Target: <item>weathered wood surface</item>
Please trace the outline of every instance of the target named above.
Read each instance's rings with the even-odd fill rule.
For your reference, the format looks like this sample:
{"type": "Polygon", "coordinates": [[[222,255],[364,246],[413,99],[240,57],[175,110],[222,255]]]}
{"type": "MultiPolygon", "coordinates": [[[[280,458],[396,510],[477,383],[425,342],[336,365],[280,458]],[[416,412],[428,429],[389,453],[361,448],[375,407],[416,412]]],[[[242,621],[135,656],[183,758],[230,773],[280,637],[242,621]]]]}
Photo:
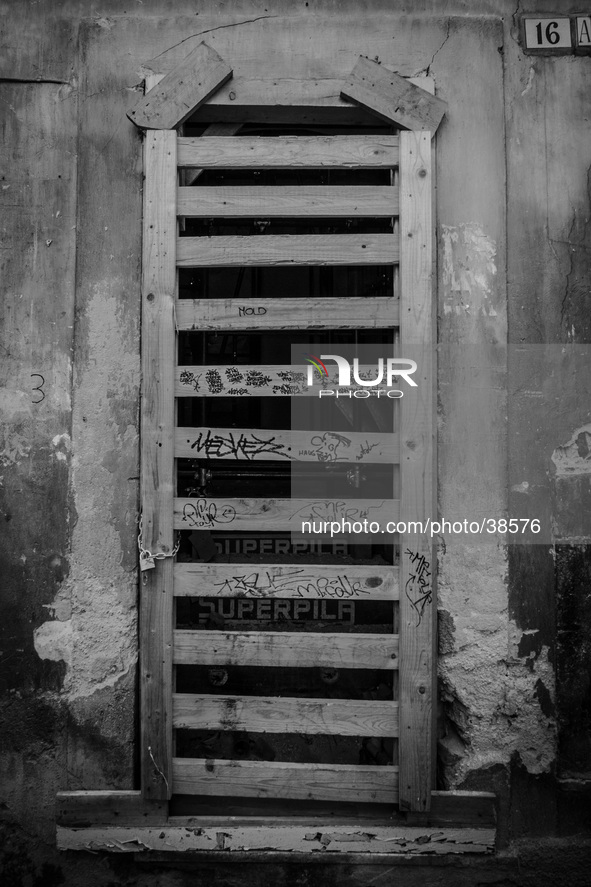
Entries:
{"type": "MultiPolygon", "coordinates": [[[[320,376],[316,370],[312,375],[312,385],[308,386],[308,375],[311,365],[184,365],[175,367],[175,396],[180,397],[206,397],[221,396],[226,397],[263,396],[310,396],[317,397],[322,389],[338,389],[339,369],[331,363],[327,368],[327,375],[320,376]]],[[[364,381],[369,382],[377,378],[378,370],[377,366],[359,366],[357,375],[364,381]]],[[[369,396],[368,401],[378,393],[386,398],[389,389],[383,377],[378,384],[368,386],[369,396]]],[[[341,405],[347,401],[347,393],[352,389],[343,387],[339,391],[341,405]]],[[[356,385],[354,373],[350,378],[356,385]]]]}
{"type": "Polygon", "coordinates": [[[230,632],[203,630],[176,630],[173,635],[173,656],[175,664],[184,665],[256,666],[273,668],[288,667],[317,667],[394,670],[398,668],[398,636],[373,634],[338,634],[295,632],[230,632]]]}
{"type": "Polygon", "coordinates": [[[356,102],[379,117],[406,129],[418,131],[430,130],[435,133],[448,106],[445,102],[374,61],[360,57],[355,67],[341,88],[341,95],[356,102]]]}
{"type": "Polygon", "coordinates": [[[398,568],[378,566],[358,566],[350,564],[335,565],[235,564],[208,564],[176,563],[174,571],[174,596],[204,597],[288,598],[305,599],[364,600],[398,600],[398,568]]]}
{"type": "MultiPolygon", "coordinates": [[[[151,552],[170,554],[173,548],[174,430],[174,371],[175,337],[173,318],[176,283],[175,252],[176,230],[176,134],[170,131],[146,133],[144,162],[145,174],[144,197],[142,298],[142,366],[143,388],[141,419],[141,482],[142,546],[151,552]]],[[[171,703],[172,685],[171,641],[173,594],[173,558],[156,560],[156,568],[144,573],[140,596],[140,680],[142,785],[144,796],[151,799],[164,799],[169,796],[172,749],[171,703]]]]}
{"type": "Polygon", "coordinates": [[[302,395],[308,393],[307,378],[307,366],[294,368],[289,365],[278,366],[256,365],[249,366],[205,365],[185,366],[175,367],[175,396],[180,397],[229,396],[290,396],[296,394],[302,395]]]}
{"type": "Polygon", "coordinates": [[[173,724],[175,728],[214,730],[242,730],[260,733],[290,733],[374,737],[394,737],[398,735],[398,705],[393,702],[370,701],[349,699],[336,700],[250,696],[227,696],[176,694],[173,698],[173,724]]]}
{"type": "MultiPolygon", "coordinates": [[[[194,851],[216,851],[216,863],[221,864],[224,858],[219,852],[240,853],[243,861],[248,861],[248,855],[242,852],[267,851],[266,861],[273,857],[273,850],[301,854],[308,865],[312,853],[312,861],[325,864],[328,858],[336,862],[346,853],[351,855],[375,854],[376,858],[421,857],[473,854],[490,854],[494,852],[495,828],[486,829],[415,827],[368,821],[346,825],[320,820],[282,825],[269,822],[263,827],[228,824],[227,820],[213,826],[199,825],[197,819],[193,827],[181,826],[137,829],[112,827],[77,830],[58,826],[57,843],[60,850],[84,850],[142,854],[150,850],[150,857],[165,859],[168,853],[187,853],[187,857],[194,851]]],[[[470,881],[458,873],[462,885],[474,884],[474,871],[470,870],[470,881]]],[[[421,873],[422,884],[426,876],[421,873]]],[[[375,868],[370,874],[375,878],[375,868]]]]}
{"type": "Polygon", "coordinates": [[[244,186],[178,187],[177,210],[179,215],[189,218],[206,218],[217,217],[240,218],[344,218],[360,217],[375,218],[390,218],[398,213],[398,188],[393,186],[302,186],[286,187],[275,186],[259,187],[244,186]]]}
{"type": "Polygon", "coordinates": [[[324,523],[320,530],[326,531],[325,522],[337,521],[364,522],[379,522],[381,531],[385,532],[387,521],[397,521],[399,513],[399,500],[357,499],[344,500],[336,499],[284,499],[201,497],[197,498],[174,498],[174,530],[213,530],[220,529],[238,531],[274,530],[279,531],[310,532],[309,527],[302,531],[302,522],[324,523]]]}
{"type": "MultiPolygon", "coordinates": [[[[312,79],[303,72],[301,77],[268,79],[244,76],[236,67],[232,80],[222,85],[197,111],[195,117],[199,122],[244,121],[262,123],[270,122],[290,124],[298,118],[309,124],[339,124],[343,126],[358,125],[375,125],[375,114],[344,98],[340,94],[343,82],[349,72],[343,70],[341,79],[326,77],[312,79]]],[[[411,82],[434,95],[434,78],[424,76],[417,78],[407,78],[411,82]]],[[[158,70],[170,69],[166,55],[143,65],[146,69],[151,65],[158,70]]],[[[229,54],[227,58],[235,59],[235,55],[229,54]]]]}
{"type": "Polygon", "coordinates": [[[175,457],[180,458],[193,458],[238,461],[291,461],[321,463],[394,464],[399,461],[399,435],[373,432],[289,431],[242,428],[176,427],[175,432],[175,457]]]}
{"type": "Polygon", "coordinates": [[[345,265],[391,265],[399,261],[399,243],[391,234],[335,234],[331,235],[304,235],[226,236],[179,237],[177,241],[177,266],[182,268],[201,267],[219,267],[315,265],[320,266],[345,265]]]}
{"type": "MultiPolygon", "coordinates": [[[[416,812],[402,812],[396,807],[387,809],[387,822],[381,822],[375,811],[370,812],[356,807],[356,812],[340,816],[330,813],[330,821],[339,825],[363,824],[378,826],[385,824],[400,827],[430,827],[464,829],[493,829],[496,824],[496,797],[494,793],[451,790],[447,791],[434,790],[431,796],[432,802],[430,811],[416,812]]],[[[275,806],[273,813],[269,813],[265,807],[265,814],[233,816],[231,824],[249,826],[286,825],[321,820],[326,814],[326,808],[307,814],[312,819],[298,819],[275,806]]],[[[169,816],[169,825],[190,827],[222,825],[229,817],[218,815],[196,816],[186,815],[169,816]]]]}
{"type": "Polygon", "coordinates": [[[372,136],[301,136],[265,137],[195,138],[179,137],[178,142],[178,155],[177,160],[179,167],[193,167],[223,169],[276,169],[291,168],[312,169],[335,168],[391,168],[398,165],[399,157],[399,137],[392,135],[372,136]]]}
{"type": "MultiPolygon", "coordinates": [[[[350,113],[349,117],[344,119],[343,123],[353,122],[354,118],[367,123],[367,114],[360,114],[357,104],[341,96],[343,80],[328,77],[318,78],[269,78],[251,79],[235,74],[231,82],[223,85],[207,103],[208,107],[200,110],[211,113],[215,110],[223,112],[230,107],[235,108],[246,106],[256,109],[279,107],[287,109],[292,106],[311,109],[332,109],[350,113]],[[231,93],[235,94],[233,98],[229,98],[231,93]]],[[[403,78],[403,80],[434,94],[434,80],[430,77],[403,78]]]]}
{"type": "Polygon", "coordinates": [[[353,797],[360,803],[396,803],[399,768],[388,766],[336,765],[326,764],[301,764],[281,762],[196,759],[174,758],[173,763],[173,779],[175,792],[181,794],[195,794],[201,796],[221,796],[318,800],[349,800],[353,797]]]}
{"type": "MultiPolygon", "coordinates": [[[[235,135],[242,127],[242,123],[233,123],[228,122],[224,123],[211,123],[207,128],[200,138],[223,137],[230,137],[235,135]]],[[[185,168],[181,171],[180,180],[180,184],[184,186],[189,186],[193,185],[203,172],[203,168],[185,168]]]]}
{"type": "MultiPolygon", "coordinates": [[[[419,386],[401,401],[401,511],[406,521],[424,521],[435,513],[434,471],[433,365],[434,361],[433,306],[431,284],[432,262],[432,223],[431,142],[429,133],[401,133],[401,237],[403,262],[401,266],[401,341],[405,355],[416,360],[420,375],[419,386]]],[[[399,694],[401,717],[400,744],[400,806],[406,810],[429,810],[432,781],[433,679],[433,640],[435,563],[431,538],[426,536],[406,535],[401,538],[400,580],[401,592],[400,610],[401,660],[399,694]]]]}
{"type": "Polygon", "coordinates": [[[121,826],[142,826],[165,823],[168,815],[168,803],[164,801],[149,801],[143,798],[140,791],[78,791],[76,792],[58,792],[56,802],[56,820],[62,826],[73,828],[87,828],[110,824],[121,826]]]}
{"type": "MultiPolygon", "coordinates": [[[[253,828],[296,825],[294,819],[287,816],[251,816],[242,818],[223,816],[166,816],[167,802],[147,802],[143,800],[139,791],[75,791],[57,793],[56,817],[58,825],[76,829],[85,829],[99,825],[123,826],[128,825],[138,826],[152,824],[152,816],[157,817],[158,826],[194,828],[222,828],[228,825],[253,828]]],[[[384,826],[393,827],[431,827],[463,829],[494,829],[496,820],[495,809],[496,795],[486,792],[446,791],[433,791],[430,812],[403,813],[394,810],[388,811],[388,822],[382,822],[369,815],[355,817],[355,828],[362,822],[377,828],[384,826]]],[[[309,825],[320,822],[321,814],[315,814],[314,818],[298,819],[299,825],[309,825]]],[[[352,825],[347,817],[339,818],[333,817],[331,821],[332,825],[352,825]]]]}
{"type": "Polygon", "coordinates": [[[359,297],[335,298],[334,302],[324,298],[279,298],[239,299],[179,299],[176,304],[176,321],[178,330],[226,330],[345,329],[389,328],[399,326],[399,303],[397,299],[386,297],[359,297]]]}
{"type": "Polygon", "coordinates": [[[232,69],[213,49],[203,42],[187,55],[185,59],[156,85],[152,87],[127,115],[136,126],[148,129],[171,130],[183,122],[224,83],[232,77],[232,69]]]}

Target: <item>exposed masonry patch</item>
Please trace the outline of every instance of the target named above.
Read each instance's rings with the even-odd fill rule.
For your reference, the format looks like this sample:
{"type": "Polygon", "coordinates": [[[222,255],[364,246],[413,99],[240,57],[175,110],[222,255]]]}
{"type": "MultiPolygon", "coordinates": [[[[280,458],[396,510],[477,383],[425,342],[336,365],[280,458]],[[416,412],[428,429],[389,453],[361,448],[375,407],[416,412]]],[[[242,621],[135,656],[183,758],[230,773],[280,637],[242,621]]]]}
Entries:
{"type": "Polygon", "coordinates": [[[483,314],[490,317],[495,317],[497,313],[491,301],[493,290],[493,280],[497,273],[495,260],[497,251],[495,241],[486,235],[479,223],[471,222],[457,226],[441,225],[441,236],[443,251],[443,282],[446,289],[446,296],[443,307],[444,314],[483,314]]]}
{"type": "MultiPolygon", "coordinates": [[[[72,700],[90,696],[101,689],[113,686],[134,668],[137,655],[137,575],[126,562],[130,557],[123,540],[135,539],[137,516],[135,512],[121,507],[121,488],[127,486],[129,474],[137,474],[137,427],[129,425],[132,404],[137,402],[139,366],[136,349],[130,346],[131,325],[128,317],[120,316],[125,304],[120,298],[105,294],[97,287],[82,322],[93,359],[80,369],[76,380],[74,442],[72,461],[73,498],[77,519],[73,529],[69,576],[48,608],[54,619],[36,629],[34,640],[37,653],[43,659],[62,660],[68,664],[62,691],[72,700]]],[[[55,436],[52,443],[59,457],[70,452],[70,439],[64,434],[55,436]]]]}
{"type": "Polygon", "coordinates": [[[556,448],[551,457],[552,461],[556,467],[556,476],[560,477],[587,474],[591,474],[591,423],[576,430],[569,441],[565,444],[556,448]]]}
{"type": "Polygon", "coordinates": [[[70,666],[72,655],[72,625],[71,620],[61,621],[57,620],[43,623],[34,633],[34,644],[35,650],[41,659],[55,661],[64,661],[70,666]]]}
{"type": "Polygon", "coordinates": [[[508,616],[508,596],[506,580],[506,552],[493,545],[466,546],[450,545],[440,557],[438,591],[440,606],[448,612],[454,623],[454,649],[439,658],[439,675],[444,691],[444,706],[450,727],[449,735],[444,741],[445,783],[451,788],[458,786],[474,770],[487,768],[496,764],[508,765],[513,754],[517,751],[528,772],[535,774],[549,772],[555,759],[556,739],[556,724],[553,712],[555,693],[554,669],[548,657],[548,647],[543,647],[540,655],[518,656],[520,642],[525,633],[508,616]]]}

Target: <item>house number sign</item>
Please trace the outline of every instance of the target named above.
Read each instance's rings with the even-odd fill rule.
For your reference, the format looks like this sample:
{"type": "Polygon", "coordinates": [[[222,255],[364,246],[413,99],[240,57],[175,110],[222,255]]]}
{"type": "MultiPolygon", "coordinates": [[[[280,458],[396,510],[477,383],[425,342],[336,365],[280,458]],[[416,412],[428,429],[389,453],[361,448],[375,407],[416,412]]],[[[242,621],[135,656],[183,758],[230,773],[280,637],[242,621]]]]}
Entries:
{"type": "Polygon", "coordinates": [[[528,15],[522,17],[522,43],[527,53],[554,54],[570,54],[574,51],[583,54],[591,53],[591,15],[576,15],[570,16],[545,14],[544,16],[532,16],[528,15]]]}

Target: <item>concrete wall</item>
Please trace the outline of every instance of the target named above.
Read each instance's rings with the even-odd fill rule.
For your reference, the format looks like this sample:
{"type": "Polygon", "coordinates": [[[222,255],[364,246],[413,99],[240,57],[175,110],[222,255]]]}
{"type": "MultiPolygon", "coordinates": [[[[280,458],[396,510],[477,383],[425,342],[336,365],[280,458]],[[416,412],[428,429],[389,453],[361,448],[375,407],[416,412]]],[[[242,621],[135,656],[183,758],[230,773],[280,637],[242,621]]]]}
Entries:
{"type": "MultiPolygon", "coordinates": [[[[158,56],[168,65],[205,39],[243,75],[276,77],[338,78],[349,72],[359,54],[370,56],[408,77],[428,73],[450,108],[437,137],[437,202],[439,342],[439,499],[442,515],[501,517],[510,506],[553,525],[551,544],[529,546],[467,545],[446,537],[439,546],[440,676],[439,782],[441,786],[493,790],[499,794],[501,840],[576,832],[590,826],[582,791],[591,772],[589,631],[591,411],[584,348],[591,336],[588,98],[591,81],[591,58],[525,56],[518,45],[514,3],[434,0],[419,2],[168,2],[27,2],[4,3],[0,89],[5,152],[2,162],[3,251],[1,261],[4,322],[0,343],[4,422],[0,438],[2,538],[2,719],[0,808],[7,834],[4,868],[16,884],[94,883],[177,883],[111,863],[59,855],[53,849],[53,800],[56,790],[135,787],[136,683],[141,137],[124,115],[140,92],[144,62],[158,56]]],[[[571,4],[541,2],[518,11],[570,11],[571,4]]]]}

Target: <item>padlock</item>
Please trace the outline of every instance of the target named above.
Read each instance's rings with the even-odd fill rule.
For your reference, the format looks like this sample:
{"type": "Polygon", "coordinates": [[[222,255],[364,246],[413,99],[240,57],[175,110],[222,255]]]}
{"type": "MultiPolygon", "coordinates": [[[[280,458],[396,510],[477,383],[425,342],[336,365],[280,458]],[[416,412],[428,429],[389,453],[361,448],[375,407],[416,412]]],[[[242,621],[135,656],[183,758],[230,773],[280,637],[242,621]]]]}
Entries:
{"type": "Polygon", "coordinates": [[[155,568],[155,563],[154,558],[149,556],[142,552],[139,559],[140,567],[140,571],[144,572],[145,571],[155,568]]]}

